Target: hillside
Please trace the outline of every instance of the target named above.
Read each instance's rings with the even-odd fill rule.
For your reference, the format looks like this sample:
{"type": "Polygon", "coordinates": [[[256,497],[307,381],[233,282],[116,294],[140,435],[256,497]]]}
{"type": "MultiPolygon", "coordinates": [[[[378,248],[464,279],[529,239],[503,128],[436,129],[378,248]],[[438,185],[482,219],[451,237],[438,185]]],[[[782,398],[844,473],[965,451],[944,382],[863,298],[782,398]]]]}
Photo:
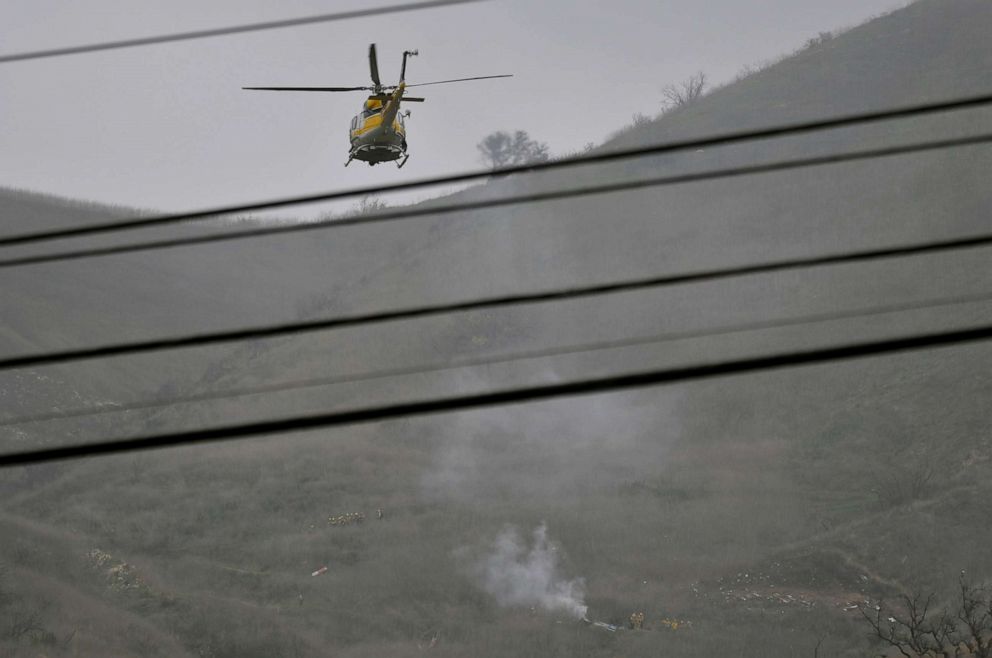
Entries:
{"type": "MultiPolygon", "coordinates": [[[[978,582],[992,581],[992,431],[986,403],[992,393],[992,348],[983,345],[542,404],[0,472],[0,616],[13,621],[0,639],[0,655],[390,656],[798,656],[863,656],[873,649],[856,606],[919,591],[948,600],[962,569],[978,582]],[[589,618],[623,626],[633,612],[645,613],[644,630],[612,632],[574,620],[568,607],[581,587],[589,618]],[[330,523],[329,518],[364,512],[364,523],[330,523]],[[530,538],[543,523],[553,543],[544,547],[530,538]],[[515,566],[526,573],[526,588],[511,582],[515,566]]],[[[13,271],[0,289],[0,354],[389,307],[965,234],[987,229],[992,193],[986,182],[992,151],[982,147],[454,216],[13,271]]],[[[766,276],[588,301],[479,313],[200,351],[0,375],[0,419],[51,408],[213,391],[518,352],[545,347],[989,293],[992,283],[986,250],[766,276]]],[[[992,90],[992,5],[975,0],[925,0],[816,44],[599,146],[604,149],[992,90]]],[[[612,372],[989,321],[992,304],[971,303],[479,368],[469,368],[77,420],[0,426],[3,448],[47,441],[82,440],[612,372]]],[[[499,179],[454,195],[462,199],[817,153],[992,129],[992,112],[969,113],[651,159],[559,175],[499,179]]],[[[70,224],[124,212],[2,190],[0,214],[8,228],[70,224]]]]}

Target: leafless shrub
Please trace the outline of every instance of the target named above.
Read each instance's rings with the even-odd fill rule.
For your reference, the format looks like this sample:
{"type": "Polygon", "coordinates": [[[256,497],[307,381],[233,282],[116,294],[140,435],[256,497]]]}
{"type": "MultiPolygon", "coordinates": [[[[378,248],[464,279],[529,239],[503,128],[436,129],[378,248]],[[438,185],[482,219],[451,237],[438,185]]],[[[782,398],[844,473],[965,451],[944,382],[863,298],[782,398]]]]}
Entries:
{"type": "Polygon", "coordinates": [[[871,628],[873,637],[877,638],[889,650],[894,649],[907,658],[946,658],[963,652],[976,658],[992,658],[992,589],[986,586],[977,586],[969,583],[962,572],[959,582],[960,599],[954,611],[939,608],[932,593],[924,597],[921,593],[901,596],[898,606],[891,607],[882,602],[871,611],[861,607],[861,614],[871,628]]]}
{"type": "Polygon", "coordinates": [[[589,154],[597,148],[597,144],[593,142],[587,142],[580,148],[575,150],[564,152],[553,157],[554,160],[562,160],[589,154]]]}
{"type": "Polygon", "coordinates": [[[550,157],[549,146],[545,143],[532,139],[526,131],[519,130],[512,134],[502,131],[492,133],[485,137],[477,146],[481,160],[485,165],[495,170],[503,167],[544,162],[548,161],[550,157]]]}
{"type": "Polygon", "coordinates": [[[671,84],[664,87],[662,91],[663,99],[662,105],[664,110],[668,111],[686,106],[694,102],[704,95],[707,83],[707,77],[702,71],[677,84],[671,84]]]}
{"type": "Polygon", "coordinates": [[[833,33],[825,31],[818,34],[818,35],[807,40],[801,50],[809,50],[825,44],[831,41],[834,37],[833,33]]]}
{"type": "Polygon", "coordinates": [[[758,66],[751,64],[746,64],[739,70],[735,77],[735,81],[740,81],[750,77],[756,74],[761,70],[758,66]]]}
{"type": "Polygon", "coordinates": [[[921,460],[916,463],[901,469],[893,469],[892,471],[875,475],[877,490],[880,497],[884,502],[890,505],[901,505],[910,503],[923,498],[931,491],[933,480],[936,474],[936,469],[932,461],[921,460]]]}
{"type": "Polygon", "coordinates": [[[976,658],[992,658],[992,589],[988,586],[978,586],[968,583],[963,573],[959,580],[960,602],[956,620],[965,627],[964,640],[970,650],[976,658]]]}
{"type": "Polygon", "coordinates": [[[42,624],[42,620],[46,611],[46,605],[36,605],[16,604],[12,603],[8,605],[4,615],[6,619],[3,629],[3,634],[8,640],[17,641],[25,637],[36,635],[45,634],[46,631],[42,624]]]}
{"type": "Polygon", "coordinates": [[[639,112],[632,115],[632,126],[637,127],[641,126],[650,122],[651,118],[646,115],[639,112]]]}
{"type": "Polygon", "coordinates": [[[388,205],[380,199],[370,196],[364,196],[351,214],[355,216],[364,216],[374,214],[382,211],[388,208],[388,205]]]}

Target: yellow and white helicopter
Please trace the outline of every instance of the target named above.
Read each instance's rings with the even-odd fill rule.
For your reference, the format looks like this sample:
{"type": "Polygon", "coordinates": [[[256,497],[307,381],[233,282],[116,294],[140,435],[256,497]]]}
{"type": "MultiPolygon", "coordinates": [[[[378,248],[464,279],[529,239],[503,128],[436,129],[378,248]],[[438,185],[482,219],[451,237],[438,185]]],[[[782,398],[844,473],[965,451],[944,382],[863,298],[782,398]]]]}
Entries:
{"type": "Polygon", "coordinates": [[[382,85],[380,81],[375,44],[371,44],[369,51],[370,74],[374,86],[338,87],[242,87],[246,90],[329,92],[372,91],[364,104],[363,111],[352,119],[349,135],[351,144],[349,158],[345,166],[355,159],[367,162],[371,166],[384,162],[400,161],[396,164],[400,169],[410,157],[407,151],[406,129],[404,119],[410,116],[410,112],[400,113],[401,102],[423,102],[425,98],[404,96],[406,88],[486,79],[512,77],[512,75],[491,75],[414,84],[406,84],[405,77],[408,57],[417,55],[419,51],[404,51],[399,85],[382,85]]]}

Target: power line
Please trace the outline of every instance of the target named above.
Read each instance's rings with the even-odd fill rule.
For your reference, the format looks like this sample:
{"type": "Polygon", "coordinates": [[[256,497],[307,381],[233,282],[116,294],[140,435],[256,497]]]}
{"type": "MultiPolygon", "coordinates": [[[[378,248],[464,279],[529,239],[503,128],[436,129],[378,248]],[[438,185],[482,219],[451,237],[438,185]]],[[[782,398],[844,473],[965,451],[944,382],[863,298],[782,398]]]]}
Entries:
{"type": "Polygon", "coordinates": [[[323,14],[289,19],[269,21],[232,26],[105,42],[83,45],[0,55],[0,64],[14,62],[150,45],[293,27],[404,12],[408,12],[483,1],[484,0],[427,0],[425,1],[390,5],[365,9],[323,14]]]}
{"type": "Polygon", "coordinates": [[[0,455],[0,468],[69,459],[178,446],[220,442],[272,434],[294,432],[444,413],[651,387],[658,385],[864,358],[982,342],[992,339],[992,324],[972,328],[916,335],[900,338],[852,343],[831,347],[785,352],[769,355],[579,380],[565,383],[546,384],[468,395],[463,395],[247,423],[188,431],[137,436],[87,444],[37,449],[0,455]]]}
{"type": "Polygon", "coordinates": [[[890,147],[727,168],[695,173],[675,175],[517,195],[429,207],[411,207],[356,217],[283,226],[272,226],[188,237],[159,240],[140,243],[10,258],[0,261],[0,269],[105,256],[259,237],[382,222],[529,203],[533,203],[634,190],[784,171],[805,168],[992,143],[992,132],[968,137],[940,140],[890,147]]]}
{"type": "Polygon", "coordinates": [[[561,347],[521,351],[501,355],[450,360],[442,364],[429,364],[299,380],[261,386],[247,387],[182,396],[156,401],[141,401],[129,404],[112,404],[17,417],[0,421],[0,427],[30,423],[164,408],[184,404],[234,399],[256,395],[313,389],[338,384],[351,384],[380,379],[448,371],[472,367],[497,365],[560,356],[587,354],[622,348],[658,345],[670,342],[737,334],[761,330],[785,328],[848,319],[858,319],[914,310],[925,310],[992,300],[992,293],[948,297],[829,313],[810,314],[798,317],[733,324],[711,329],[676,331],[609,341],[600,341],[561,347]]]}
{"type": "Polygon", "coordinates": [[[380,311],[330,318],[196,334],[11,357],[0,359],[0,370],[5,370],[93,359],[277,337],[435,316],[461,312],[512,306],[544,303],[661,288],[670,286],[811,267],[851,263],[983,247],[992,244],[992,233],[976,236],[807,257],[792,258],[740,266],[718,268],[537,292],[522,293],[449,303],[380,311]]]}
{"type": "MultiPolygon", "coordinates": [[[[852,114],[831,118],[800,122],[753,130],[730,132],[706,137],[672,141],[641,147],[588,154],[542,163],[535,163],[492,170],[477,170],[458,174],[392,184],[268,200],[151,217],[135,218],[111,222],[0,237],[0,247],[30,244],[80,236],[136,230],[202,220],[222,215],[268,210],[292,206],[324,202],[468,182],[496,176],[547,171],[630,159],[800,134],[982,107],[992,104],[992,93],[931,103],[911,105],[893,109],[852,114]]],[[[373,218],[363,221],[359,218],[319,224],[350,225],[384,220],[373,218]]]]}

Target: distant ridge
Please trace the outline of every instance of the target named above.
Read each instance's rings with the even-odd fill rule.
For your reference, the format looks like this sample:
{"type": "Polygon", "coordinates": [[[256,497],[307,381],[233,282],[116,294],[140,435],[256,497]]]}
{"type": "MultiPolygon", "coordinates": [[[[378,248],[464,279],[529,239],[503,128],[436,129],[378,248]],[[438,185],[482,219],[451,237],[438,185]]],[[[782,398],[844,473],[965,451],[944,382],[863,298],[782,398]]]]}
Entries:
{"type": "Polygon", "coordinates": [[[132,216],[142,212],[132,208],[70,198],[17,188],[0,187],[0,229],[5,235],[24,231],[75,225],[106,218],[132,216]]]}
{"type": "MultiPolygon", "coordinates": [[[[605,142],[604,146],[618,148],[640,142],[734,128],[738,129],[926,101],[992,90],[992,48],[988,48],[988,35],[992,33],[992,4],[984,0],[922,0],[835,35],[826,34],[813,40],[795,53],[718,88],[693,103],[632,127],[605,142]]],[[[658,80],[659,88],[675,80],[658,80]]]]}

